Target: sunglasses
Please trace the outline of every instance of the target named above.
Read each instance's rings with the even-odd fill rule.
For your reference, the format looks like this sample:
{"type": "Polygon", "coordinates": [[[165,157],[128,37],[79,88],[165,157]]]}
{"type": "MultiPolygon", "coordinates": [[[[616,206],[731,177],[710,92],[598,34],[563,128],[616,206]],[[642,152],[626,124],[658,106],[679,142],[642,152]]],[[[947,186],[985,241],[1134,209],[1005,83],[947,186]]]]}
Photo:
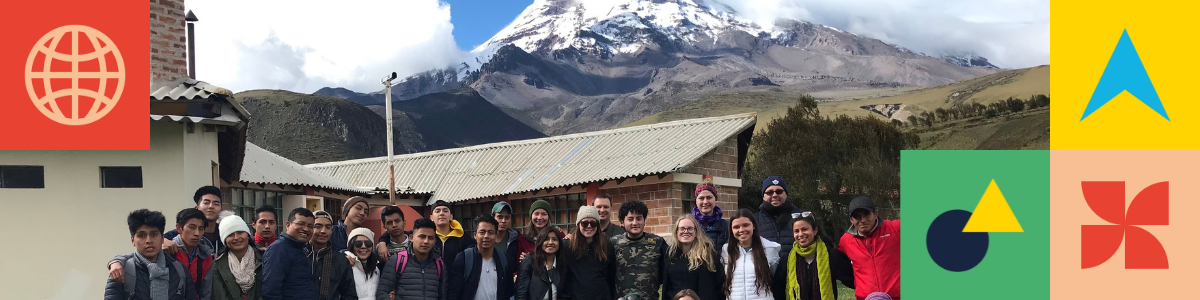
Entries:
{"type": "Polygon", "coordinates": [[[599,227],[599,222],[597,221],[584,221],[579,223],[579,226],[582,227],[594,228],[599,227]]]}
{"type": "Polygon", "coordinates": [[[791,216],[794,219],[802,218],[806,218],[811,216],[813,215],[811,211],[803,211],[799,213],[792,213],[791,216]]]}
{"type": "Polygon", "coordinates": [[[764,195],[768,195],[769,196],[773,195],[780,194],[780,195],[785,194],[785,191],[781,189],[776,189],[778,190],[768,190],[764,192],[764,195]]]}
{"type": "Polygon", "coordinates": [[[371,246],[372,246],[370,241],[354,241],[350,244],[355,248],[371,248],[371,246]]]}

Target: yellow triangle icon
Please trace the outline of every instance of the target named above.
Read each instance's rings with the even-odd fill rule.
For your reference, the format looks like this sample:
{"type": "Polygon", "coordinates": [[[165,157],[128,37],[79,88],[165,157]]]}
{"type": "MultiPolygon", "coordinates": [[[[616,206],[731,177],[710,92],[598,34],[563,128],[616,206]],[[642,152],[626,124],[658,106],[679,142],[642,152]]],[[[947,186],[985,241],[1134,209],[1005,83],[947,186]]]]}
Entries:
{"type": "Polygon", "coordinates": [[[982,197],[962,232],[1023,232],[1023,230],[997,185],[994,179],[993,179],[982,197]]]}

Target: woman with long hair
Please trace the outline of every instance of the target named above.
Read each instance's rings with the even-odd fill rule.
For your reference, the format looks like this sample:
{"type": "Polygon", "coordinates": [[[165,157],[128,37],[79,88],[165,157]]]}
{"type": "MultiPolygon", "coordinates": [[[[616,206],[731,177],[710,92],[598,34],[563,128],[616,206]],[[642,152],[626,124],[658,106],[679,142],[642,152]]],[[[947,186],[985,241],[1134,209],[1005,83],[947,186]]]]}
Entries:
{"type": "Polygon", "coordinates": [[[789,253],[782,257],[775,273],[775,286],[777,295],[783,295],[785,300],[833,300],[838,298],[838,289],[834,281],[838,280],[848,287],[854,288],[853,270],[848,257],[837,249],[836,242],[830,239],[821,231],[815,218],[811,212],[804,211],[791,218],[791,224],[795,241],[789,253]]]}
{"type": "Polygon", "coordinates": [[[674,295],[683,290],[693,290],[703,299],[722,300],[726,297],[719,287],[724,282],[723,273],[717,265],[717,253],[712,243],[705,234],[700,234],[699,222],[692,215],[684,215],[675,222],[675,238],[668,249],[668,260],[664,270],[664,276],[662,289],[664,298],[674,295]]]}
{"type": "Polygon", "coordinates": [[[516,300],[551,300],[566,299],[559,294],[567,291],[563,282],[560,270],[566,270],[565,265],[559,263],[558,256],[561,247],[558,231],[545,228],[540,230],[535,240],[535,249],[532,255],[522,261],[519,270],[517,284],[516,300]]]}
{"type": "Polygon", "coordinates": [[[723,212],[717,204],[717,191],[715,186],[710,183],[706,182],[695,189],[695,198],[696,204],[692,211],[692,214],[698,222],[697,225],[701,232],[705,233],[714,245],[715,249],[721,249],[728,240],[728,234],[730,230],[730,225],[729,221],[723,218],[723,212]]]}
{"type": "Polygon", "coordinates": [[[727,243],[722,250],[722,261],[726,267],[725,292],[730,300],[774,300],[771,288],[773,271],[778,260],[781,245],[770,241],[760,236],[753,212],[747,209],[740,209],[737,214],[731,218],[731,232],[727,243]]]}
{"type": "Polygon", "coordinates": [[[602,225],[598,211],[594,206],[581,206],[577,214],[576,228],[568,240],[566,249],[569,255],[561,255],[570,267],[566,273],[566,287],[574,300],[610,300],[616,298],[615,286],[616,282],[616,251],[614,247],[601,231],[602,225]]]}
{"type": "MultiPolygon", "coordinates": [[[[352,273],[355,285],[355,289],[359,300],[372,300],[376,298],[376,292],[380,276],[379,261],[379,254],[375,249],[375,245],[374,233],[369,229],[360,227],[355,229],[350,232],[347,243],[347,249],[344,253],[355,262],[352,267],[352,273]]],[[[334,259],[341,259],[335,256],[334,259]]]]}

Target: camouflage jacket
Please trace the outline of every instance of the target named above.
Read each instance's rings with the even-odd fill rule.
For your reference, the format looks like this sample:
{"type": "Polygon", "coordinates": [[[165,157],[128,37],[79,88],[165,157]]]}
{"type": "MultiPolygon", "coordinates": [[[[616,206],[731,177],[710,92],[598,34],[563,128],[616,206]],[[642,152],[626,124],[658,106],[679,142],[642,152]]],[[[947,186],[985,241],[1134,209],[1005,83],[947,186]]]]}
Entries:
{"type": "Polygon", "coordinates": [[[667,245],[664,239],[654,234],[646,232],[641,238],[632,239],[623,234],[610,239],[617,253],[617,277],[616,281],[617,297],[622,297],[634,293],[640,294],[640,299],[659,299],[659,288],[663,276],[662,269],[665,265],[667,245]]]}

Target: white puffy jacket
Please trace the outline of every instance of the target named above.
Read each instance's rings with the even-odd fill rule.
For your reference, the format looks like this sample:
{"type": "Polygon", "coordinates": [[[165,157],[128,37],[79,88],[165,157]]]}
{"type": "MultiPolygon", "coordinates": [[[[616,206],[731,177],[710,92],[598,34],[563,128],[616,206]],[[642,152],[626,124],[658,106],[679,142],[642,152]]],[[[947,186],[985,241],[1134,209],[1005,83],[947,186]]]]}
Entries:
{"type": "Polygon", "coordinates": [[[365,269],[364,271],[364,263],[360,260],[351,251],[343,251],[347,256],[354,259],[356,262],[352,269],[353,276],[355,281],[356,292],[359,300],[376,300],[376,291],[380,277],[380,272],[378,268],[373,268],[369,274],[365,269]]]}
{"type": "MultiPolygon", "coordinates": [[[[773,296],[770,290],[756,291],[756,277],[752,257],[753,256],[743,249],[737,261],[734,262],[734,269],[732,273],[726,275],[732,277],[730,295],[727,300],[774,300],[773,296]]],[[[771,272],[773,274],[780,257],[781,245],[760,237],[765,249],[764,249],[771,272]]],[[[727,267],[730,262],[727,248],[731,246],[736,247],[740,247],[736,244],[727,244],[722,247],[721,252],[723,267],[727,267]]]]}

